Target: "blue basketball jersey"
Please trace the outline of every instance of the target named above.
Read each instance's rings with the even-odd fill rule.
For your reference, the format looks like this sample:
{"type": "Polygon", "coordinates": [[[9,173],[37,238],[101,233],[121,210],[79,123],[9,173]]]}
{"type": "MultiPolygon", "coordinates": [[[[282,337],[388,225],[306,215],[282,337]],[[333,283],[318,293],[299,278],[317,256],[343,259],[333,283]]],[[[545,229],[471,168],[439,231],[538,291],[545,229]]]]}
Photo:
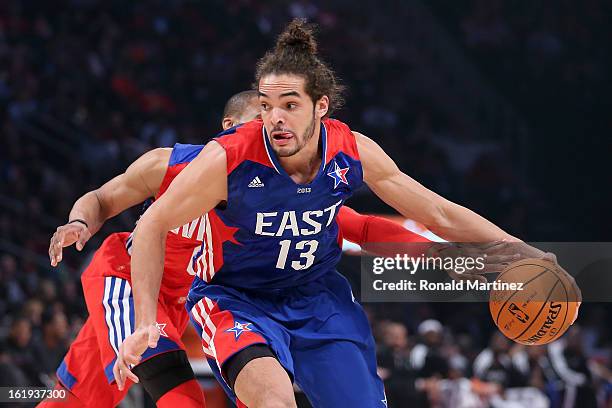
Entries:
{"type": "MultiPolygon", "coordinates": [[[[340,207],[363,182],[363,173],[354,136],[346,124],[329,118],[321,123],[322,162],[316,177],[309,184],[296,184],[281,166],[271,146],[262,120],[253,121],[225,133],[214,139],[226,150],[228,178],[228,199],[225,208],[213,210],[219,221],[212,224],[213,229],[222,229],[221,239],[223,248],[215,251],[215,273],[198,273],[198,259],[194,259],[196,275],[205,282],[247,289],[274,289],[291,287],[312,281],[334,269],[341,255],[341,239],[336,219],[340,207]]],[[[205,256],[204,246],[200,255],[205,256]]]]}
{"type": "Polygon", "coordinates": [[[225,148],[227,159],[228,195],[227,206],[208,212],[212,244],[203,243],[199,256],[194,257],[195,279],[185,305],[202,339],[202,345],[217,378],[231,398],[236,398],[222,374],[226,362],[237,353],[254,344],[265,344],[270,348],[280,363],[307,395],[313,406],[325,408],[348,406],[359,408],[387,406],[382,379],[377,376],[375,346],[366,315],[353,297],[349,282],[334,269],[341,255],[339,227],[335,220],[342,204],[362,183],[363,173],[354,136],[347,126],[337,120],[324,120],[321,127],[322,162],[316,177],[308,184],[296,184],[279,164],[261,121],[250,122],[215,139],[225,148]]]}

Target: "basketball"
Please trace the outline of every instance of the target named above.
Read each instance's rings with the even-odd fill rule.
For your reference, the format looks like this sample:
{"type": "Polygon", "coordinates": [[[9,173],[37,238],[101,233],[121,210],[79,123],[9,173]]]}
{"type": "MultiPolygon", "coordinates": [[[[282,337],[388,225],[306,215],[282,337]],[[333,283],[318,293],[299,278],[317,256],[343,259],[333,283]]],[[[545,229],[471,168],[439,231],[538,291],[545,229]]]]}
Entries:
{"type": "Polygon", "coordinates": [[[491,290],[490,295],[489,308],[495,324],[504,335],[515,342],[526,345],[542,345],[553,341],[562,336],[575,319],[579,304],[578,297],[571,278],[567,273],[552,262],[540,259],[525,259],[511,264],[498,275],[497,281],[506,285],[498,285],[505,290],[491,290]]]}

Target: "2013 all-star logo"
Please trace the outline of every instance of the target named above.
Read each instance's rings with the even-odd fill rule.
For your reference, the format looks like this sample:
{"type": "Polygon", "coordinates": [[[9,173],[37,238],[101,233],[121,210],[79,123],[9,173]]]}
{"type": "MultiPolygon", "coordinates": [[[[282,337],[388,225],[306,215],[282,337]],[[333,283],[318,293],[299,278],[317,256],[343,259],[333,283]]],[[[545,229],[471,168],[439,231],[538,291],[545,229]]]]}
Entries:
{"type": "Polygon", "coordinates": [[[243,332],[251,332],[252,330],[250,326],[253,323],[241,323],[237,321],[234,322],[234,327],[225,330],[226,332],[230,332],[234,333],[235,337],[235,340],[238,340],[240,336],[243,332]]]}
{"type": "Polygon", "coordinates": [[[334,189],[338,187],[341,183],[348,185],[348,181],[346,177],[346,173],[348,172],[350,167],[347,166],[346,168],[340,168],[340,167],[336,161],[334,161],[334,169],[326,174],[334,179],[334,189]]]}

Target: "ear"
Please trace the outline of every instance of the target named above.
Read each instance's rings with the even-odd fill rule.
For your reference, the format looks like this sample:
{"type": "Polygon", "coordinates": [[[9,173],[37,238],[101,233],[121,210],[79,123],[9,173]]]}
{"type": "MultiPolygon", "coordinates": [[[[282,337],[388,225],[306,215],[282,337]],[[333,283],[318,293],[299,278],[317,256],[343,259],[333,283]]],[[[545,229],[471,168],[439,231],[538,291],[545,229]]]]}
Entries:
{"type": "Polygon", "coordinates": [[[318,119],[320,119],[324,117],[327,113],[329,109],[329,100],[328,96],[324,95],[315,103],[315,114],[318,119]]]}
{"type": "Polygon", "coordinates": [[[222,121],[222,126],[223,130],[226,130],[234,126],[234,122],[232,118],[228,117],[224,117],[222,121]]]}

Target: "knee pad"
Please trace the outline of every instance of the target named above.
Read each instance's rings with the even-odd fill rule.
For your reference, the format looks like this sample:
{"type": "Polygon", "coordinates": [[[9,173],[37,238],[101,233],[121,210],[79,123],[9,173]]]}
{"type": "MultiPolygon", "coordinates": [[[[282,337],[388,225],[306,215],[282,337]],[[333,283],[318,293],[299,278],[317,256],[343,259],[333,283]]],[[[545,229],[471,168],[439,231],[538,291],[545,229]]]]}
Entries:
{"type": "Polygon", "coordinates": [[[235,381],[240,372],[248,362],[257,358],[264,357],[270,357],[277,358],[268,345],[264,344],[253,344],[238,352],[227,361],[224,365],[223,373],[228,382],[228,384],[233,391],[234,387],[235,381]]]}
{"type": "Polygon", "coordinates": [[[177,386],[195,378],[194,374],[184,350],[177,350],[157,355],[137,365],[132,370],[138,377],[142,385],[156,403],[159,398],[177,386]]]}

